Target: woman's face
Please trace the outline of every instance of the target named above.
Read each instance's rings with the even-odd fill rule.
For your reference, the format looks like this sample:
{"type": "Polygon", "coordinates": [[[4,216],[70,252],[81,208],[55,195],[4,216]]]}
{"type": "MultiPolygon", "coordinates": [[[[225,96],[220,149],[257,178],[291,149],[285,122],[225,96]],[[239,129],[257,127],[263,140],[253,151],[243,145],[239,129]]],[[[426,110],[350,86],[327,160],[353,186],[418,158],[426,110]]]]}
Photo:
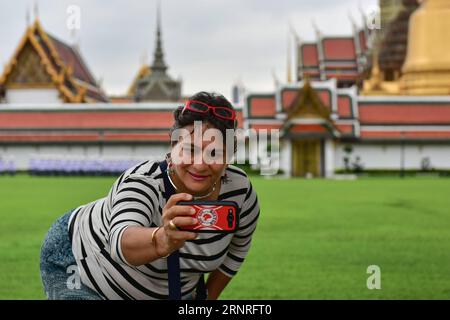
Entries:
{"type": "Polygon", "coordinates": [[[227,166],[225,153],[226,149],[221,138],[218,139],[216,135],[222,136],[220,131],[216,129],[208,122],[197,123],[197,127],[194,133],[194,124],[185,126],[178,143],[172,147],[171,155],[173,168],[175,174],[171,175],[175,183],[181,190],[198,196],[206,194],[211,191],[213,184],[220,181],[219,180],[227,166]]]}

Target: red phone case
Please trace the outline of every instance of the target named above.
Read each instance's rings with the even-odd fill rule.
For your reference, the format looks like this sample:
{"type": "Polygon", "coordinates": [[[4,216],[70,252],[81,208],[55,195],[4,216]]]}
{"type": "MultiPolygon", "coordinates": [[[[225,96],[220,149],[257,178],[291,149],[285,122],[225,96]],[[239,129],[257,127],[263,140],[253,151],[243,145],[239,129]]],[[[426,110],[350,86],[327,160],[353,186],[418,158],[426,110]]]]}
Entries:
{"type": "Polygon", "coordinates": [[[231,233],[236,231],[239,225],[238,208],[237,204],[233,201],[182,201],[177,203],[177,205],[186,205],[190,206],[196,210],[196,213],[192,216],[198,219],[198,223],[191,226],[186,226],[179,229],[185,231],[193,231],[201,233],[231,233]]]}

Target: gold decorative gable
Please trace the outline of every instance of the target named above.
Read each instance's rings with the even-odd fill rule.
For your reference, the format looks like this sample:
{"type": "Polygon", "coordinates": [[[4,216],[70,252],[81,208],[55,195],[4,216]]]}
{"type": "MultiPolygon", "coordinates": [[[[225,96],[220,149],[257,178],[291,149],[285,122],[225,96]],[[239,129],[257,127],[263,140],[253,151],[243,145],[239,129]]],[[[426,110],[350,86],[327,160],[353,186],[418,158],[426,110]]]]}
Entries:
{"type": "Polygon", "coordinates": [[[86,101],[86,87],[75,80],[72,75],[72,71],[70,67],[65,65],[62,60],[49,37],[43,29],[37,18],[34,23],[28,27],[19,44],[12,58],[4,69],[4,72],[0,78],[0,85],[7,89],[9,88],[34,87],[55,87],[60,93],[60,95],[64,102],[73,102],[78,103],[86,101]]]}
{"type": "Polygon", "coordinates": [[[134,96],[135,95],[138,81],[147,76],[151,74],[151,69],[149,65],[145,64],[141,66],[141,67],[134,79],[129,89],[127,94],[130,96],[134,96]]]}
{"type": "Polygon", "coordinates": [[[329,109],[324,105],[308,81],[307,81],[302,88],[300,88],[297,96],[292,103],[287,112],[288,120],[296,118],[319,118],[331,121],[330,117],[331,113],[329,109]]]}
{"type": "Polygon", "coordinates": [[[28,87],[26,88],[49,86],[53,86],[51,77],[42,64],[41,59],[30,43],[27,43],[17,57],[17,63],[6,80],[5,86],[8,87],[28,87]]]}

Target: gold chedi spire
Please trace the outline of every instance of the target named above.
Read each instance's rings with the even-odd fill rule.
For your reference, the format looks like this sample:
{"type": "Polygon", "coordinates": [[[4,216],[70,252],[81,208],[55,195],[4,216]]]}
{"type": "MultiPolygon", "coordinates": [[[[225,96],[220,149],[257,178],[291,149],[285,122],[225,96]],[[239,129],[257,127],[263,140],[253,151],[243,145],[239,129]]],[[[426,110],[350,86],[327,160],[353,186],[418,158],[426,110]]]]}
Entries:
{"type": "Polygon", "coordinates": [[[408,38],[408,45],[406,59],[402,69],[403,75],[400,81],[400,90],[402,94],[413,95],[450,95],[450,0],[424,0],[420,8],[414,12],[411,17],[408,38]]]}

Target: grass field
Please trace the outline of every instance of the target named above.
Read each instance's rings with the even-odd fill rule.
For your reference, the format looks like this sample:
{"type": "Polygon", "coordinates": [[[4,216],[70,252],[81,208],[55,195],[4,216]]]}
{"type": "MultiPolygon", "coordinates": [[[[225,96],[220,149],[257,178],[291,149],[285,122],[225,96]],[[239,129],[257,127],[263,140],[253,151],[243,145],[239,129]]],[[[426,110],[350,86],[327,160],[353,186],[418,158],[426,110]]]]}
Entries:
{"type": "MultiPolygon", "coordinates": [[[[353,181],[307,180],[268,180],[257,177],[252,180],[261,202],[261,215],[251,251],[241,270],[222,295],[223,299],[384,299],[449,299],[450,293],[450,179],[365,179],[353,181]],[[381,269],[381,290],[369,290],[366,286],[368,265],[378,265],[381,269]]],[[[44,299],[39,274],[39,249],[45,233],[54,220],[68,210],[81,204],[105,196],[115,178],[91,178],[83,177],[63,178],[17,176],[0,178],[0,299],[44,299]]]]}

